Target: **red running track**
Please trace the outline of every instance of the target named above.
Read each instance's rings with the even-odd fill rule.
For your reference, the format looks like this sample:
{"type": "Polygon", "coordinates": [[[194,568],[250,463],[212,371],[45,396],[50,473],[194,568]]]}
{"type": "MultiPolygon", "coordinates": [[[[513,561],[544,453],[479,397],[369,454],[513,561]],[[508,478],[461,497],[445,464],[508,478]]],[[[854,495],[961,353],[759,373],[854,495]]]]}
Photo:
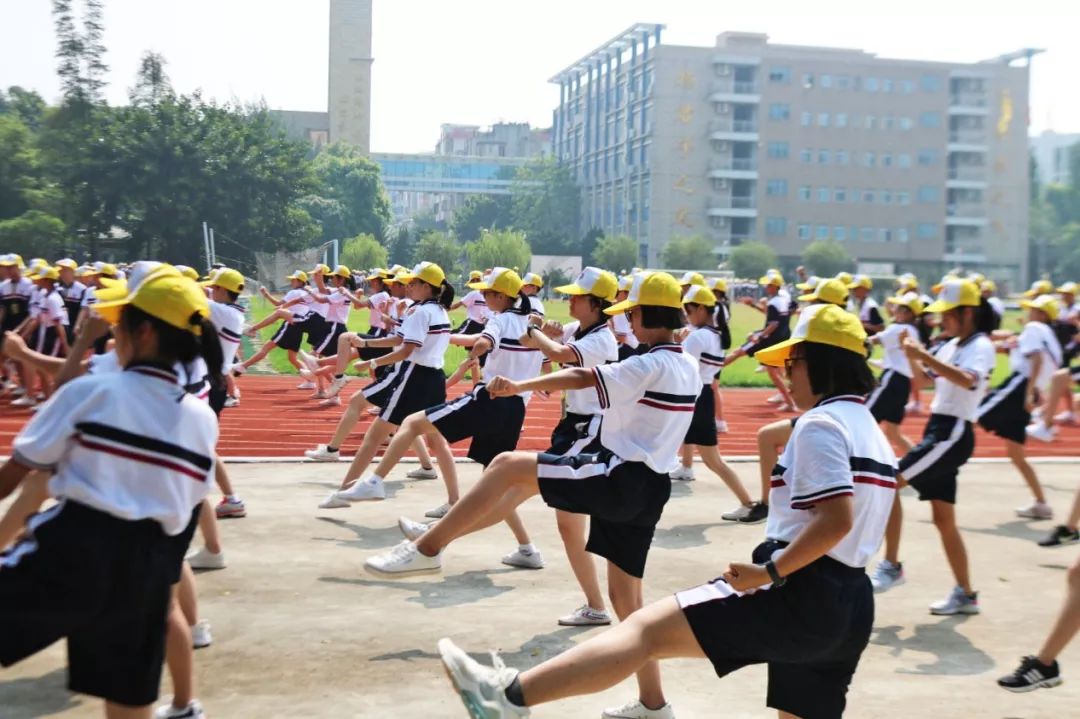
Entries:
{"type": "MultiPolygon", "coordinates": [[[[271,375],[249,375],[239,379],[243,398],[240,407],[224,410],[222,418],[220,452],[223,457],[301,457],[304,450],[330,440],[343,408],[319,408],[317,402],[305,399],[311,391],[295,389],[298,377],[271,375]]],[[[719,436],[721,453],[729,455],[756,455],[756,432],[759,427],[780,418],[796,416],[777,412],[764,400],[773,393],[766,390],[729,388],[724,390],[725,415],[731,431],[719,436]]],[[[519,449],[539,451],[547,448],[551,431],[561,415],[559,399],[534,396],[528,407],[526,422],[519,449]]],[[[1080,428],[1060,428],[1058,442],[1046,444],[1033,440],[1027,444],[1031,456],[1080,457],[1080,428]]],[[[8,455],[14,436],[31,415],[28,410],[11,407],[9,398],[0,399],[0,452],[8,455]]],[[[1001,440],[978,429],[976,448],[977,457],[1005,457],[1004,447],[1001,440]]],[[[364,430],[373,418],[365,416],[346,444],[344,454],[351,455],[359,445],[364,430]]],[[[921,434],[925,416],[909,416],[902,427],[909,438],[916,440],[921,434]]],[[[365,384],[366,380],[356,379],[343,392],[344,399],[365,384]]],[[[468,443],[454,445],[455,455],[464,456],[468,443]]],[[[460,385],[450,393],[458,397],[468,385],[460,385]]]]}

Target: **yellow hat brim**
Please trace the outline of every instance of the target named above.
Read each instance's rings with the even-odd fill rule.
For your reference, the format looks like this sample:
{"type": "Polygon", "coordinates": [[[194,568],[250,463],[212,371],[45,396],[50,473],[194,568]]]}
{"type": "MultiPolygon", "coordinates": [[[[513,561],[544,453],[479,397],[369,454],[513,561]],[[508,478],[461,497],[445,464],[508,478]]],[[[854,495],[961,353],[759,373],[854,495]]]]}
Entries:
{"type": "Polygon", "coordinates": [[[558,293],[570,295],[587,295],[592,293],[576,284],[571,284],[554,288],[554,291],[558,293]]]}
{"type": "Polygon", "coordinates": [[[791,338],[764,349],[759,350],[754,354],[754,358],[760,363],[772,367],[780,367],[784,365],[785,360],[789,358],[792,350],[795,346],[805,341],[805,338],[791,338]]]}
{"type": "Polygon", "coordinates": [[[603,311],[610,316],[614,316],[627,311],[641,304],[627,299],[615,304],[603,311]]]}

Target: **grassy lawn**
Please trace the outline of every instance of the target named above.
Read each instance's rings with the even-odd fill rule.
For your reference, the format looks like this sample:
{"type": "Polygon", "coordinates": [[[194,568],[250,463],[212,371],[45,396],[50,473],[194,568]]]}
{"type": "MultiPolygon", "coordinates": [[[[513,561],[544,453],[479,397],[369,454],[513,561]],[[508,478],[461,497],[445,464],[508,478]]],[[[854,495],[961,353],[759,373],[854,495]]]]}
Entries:
{"type": "MultiPolygon", "coordinates": [[[[723,386],[742,387],[761,387],[770,385],[767,375],[754,371],[759,366],[752,359],[744,358],[723,370],[722,381],[723,386]]],[[[732,336],[733,346],[738,346],[745,338],[748,333],[763,326],[764,316],[752,308],[737,304],[732,307],[732,336]]],[[[571,321],[567,302],[552,299],[544,302],[548,318],[564,323],[571,321]]],[[[247,322],[253,324],[267,315],[273,308],[264,298],[256,296],[251,298],[247,322]]],[[[284,351],[276,350],[271,352],[268,358],[275,372],[295,375],[295,369],[289,364],[284,351]]],[[[365,331],[368,327],[368,310],[352,311],[348,324],[350,331],[365,331]]],[[[450,346],[446,358],[446,373],[450,374],[466,356],[465,348],[450,346]]],[[[261,331],[259,342],[245,338],[245,356],[250,356],[261,344],[272,336],[277,327],[276,323],[261,331]]],[[[999,354],[997,366],[992,380],[994,386],[1009,374],[1007,357],[999,354]]],[[[1018,330],[1021,312],[1009,310],[1006,315],[1004,328],[1018,330]]],[[[451,313],[451,325],[457,327],[464,319],[464,310],[457,310],[451,313]]],[[[881,350],[877,347],[874,355],[879,357],[881,350]]]]}

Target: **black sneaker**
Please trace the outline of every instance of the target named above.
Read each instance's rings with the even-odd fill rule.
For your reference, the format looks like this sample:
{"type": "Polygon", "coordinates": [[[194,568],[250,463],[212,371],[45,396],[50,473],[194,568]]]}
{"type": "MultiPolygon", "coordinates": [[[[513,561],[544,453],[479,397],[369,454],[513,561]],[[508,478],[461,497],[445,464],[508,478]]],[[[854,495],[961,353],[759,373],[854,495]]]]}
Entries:
{"type": "Polygon", "coordinates": [[[768,516],[768,505],[760,502],[754,502],[751,506],[748,513],[743,517],[736,520],[738,523],[753,524],[759,523],[766,520],[768,516]]]}
{"type": "Polygon", "coordinates": [[[998,679],[998,685],[1009,691],[1018,693],[1029,692],[1041,687],[1050,688],[1060,685],[1062,681],[1057,660],[1048,665],[1044,665],[1035,656],[1027,656],[1022,658],[1021,665],[1011,674],[998,679]]]}
{"type": "Polygon", "coordinates": [[[1049,547],[1060,546],[1080,542],[1080,531],[1070,529],[1062,524],[1052,529],[1046,537],[1038,542],[1038,546],[1049,547]]]}

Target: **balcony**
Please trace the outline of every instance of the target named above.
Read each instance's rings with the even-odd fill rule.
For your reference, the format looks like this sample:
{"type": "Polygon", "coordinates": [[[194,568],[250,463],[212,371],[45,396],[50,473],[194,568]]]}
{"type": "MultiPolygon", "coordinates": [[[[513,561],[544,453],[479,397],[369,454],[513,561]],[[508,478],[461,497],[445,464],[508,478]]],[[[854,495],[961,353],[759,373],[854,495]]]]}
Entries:
{"type": "Polygon", "coordinates": [[[708,178],[741,179],[752,180],[757,179],[757,158],[728,158],[730,159],[711,160],[708,167],[708,178]]]}
{"type": "Polygon", "coordinates": [[[760,85],[755,81],[739,81],[732,79],[714,81],[711,87],[710,102],[723,102],[756,104],[760,102],[760,85]]]}
{"type": "Polygon", "coordinates": [[[757,216],[756,197],[749,195],[743,196],[731,196],[710,199],[706,214],[711,217],[738,217],[753,218],[757,216]]]}
{"type": "Polygon", "coordinates": [[[946,208],[946,225],[957,227],[983,227],[987,225],[986,211],[982,205],[969,203],[959,203],[955,204],[948,204],[946,208]]]}
{"type": "Polygon", "coordinates": [[[985,130],[950,130],[948,138],[948,152],[974,152],[983,153],[988,152],[987,138],[987,134],[985,130]]]}
{"type": "Polygon", "coordinates": [[[949,115],[964,115],[985,116],[989,116],[989,102],[984,94],[972,92],[962,92],[958,93],[954,93],[950,96],[949,115]]]}
{"type": "Polygon", "coordinates": [[[710,122],[709,127],[710,138],[716,140],[743,141],[758,142],[758,124],[756,120],[752,119],[747,120],[741,119],[726,118],[710,122]]]}
{"type": "Polygon", "coordinates": [[[987,176],[985,167],[975,166],[973,167],[950,167],[948,171],[946,187],[950,189],[962,189],[985,190],[988,186],[987,176]]]}

